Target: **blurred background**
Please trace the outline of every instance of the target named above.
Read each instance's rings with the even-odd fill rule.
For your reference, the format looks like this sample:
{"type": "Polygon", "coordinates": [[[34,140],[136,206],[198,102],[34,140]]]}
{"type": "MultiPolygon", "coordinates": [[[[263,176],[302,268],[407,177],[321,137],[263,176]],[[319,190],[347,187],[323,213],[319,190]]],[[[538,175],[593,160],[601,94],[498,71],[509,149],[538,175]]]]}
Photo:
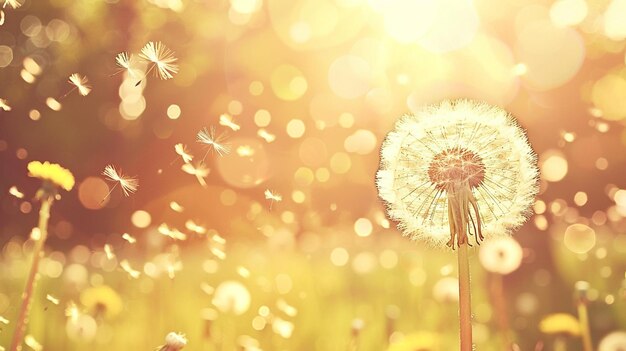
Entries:
{"type": "MultiPolygon", "coordinates": [[[[544,317],[559,312],[576,315],[575,282],[589,281],[588,302],[593,343],[600,351],[615,350],[598,344],[609,333],[626,329],[626,133],[623,126],[626,115],[626,1],[354,0],[20,0],[20,7],[3,6],[0,39],[0,127],[0,346],[9,346],[33,244],[29,236],[37,222],[38,202],[33,198],[40,182],[27,176],[26,163],[35,160],[57,162],[73,172],[77,186],[53,204],[47,250],[29,324],[28,348],[50,350],[149,350],[163,343],[167,332],[186,333],[190,350],[387,350],[449,350],[457,348],[456,259],[453,252],[433,250],[403,238],[386,216],[374,186],[380,143],[398,117],[445,98],[473,98],[500,105],[519,119],[540,159],[541,191],[529,222],[514,236],[521,246],[522,257],[506,275],[495,272],[478,259],[478,247],[471,256],[475,343],[479,350],[503,350],[505,334],[523,350],[551,349],[556,336],[538,327],[544,317]],[[115,56],[122,51],[137,54],[148,41],[160,41],[174,52],[181,71],[165,82],[150,74],[141,82],[116,68],[115,56]],[[108,163],[139,179],[139,190],[128,198],[113,184],[101,174],[108,163]],[[196,143],[196,134],[205,126],[223,134],[232,151],[222,156],[196,143]],[[184,163],[173,147],[185,143],[197,166],[203,155],[209,172],[202,187],[197,177],[180,169],[184,163]],[[72,72],[87,76],[94,91],[81,97],[66,80],[72,72]]],[[[568,350],[583,350],[579,336],[567,337],[568,350]]]]}

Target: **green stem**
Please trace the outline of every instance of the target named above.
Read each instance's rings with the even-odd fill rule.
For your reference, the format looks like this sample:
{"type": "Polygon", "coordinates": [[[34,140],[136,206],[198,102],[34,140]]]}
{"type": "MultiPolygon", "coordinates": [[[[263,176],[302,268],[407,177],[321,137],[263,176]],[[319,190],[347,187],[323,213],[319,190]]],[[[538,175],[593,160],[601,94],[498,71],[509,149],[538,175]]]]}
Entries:
{"type": "Polygon", "coordinates": [[[44,252],[44,246],[47,236],[48,221],[50,216],[50,210],[53,200],[51,197],[44,197],[41,201],[41,206],[39,214],[39,221],[38,225],[40,233],[40,238],[35,242],[30,270],[24,290],[21,307],[19,311],[19,315],[17,320],[10,351],[17,351],[21,350],[31,305],[33,292],[36,285],[38,274],[38,269],[40,260],[44,252]]]}
{"type": "Polygon", "coordinates": [[[470,279],[468,252],[467,248],[468,246],[467,242],[460,245],[458,249],[458,263],[459,285],[459,310],[460,332],[460,351],[472,351],[472,335],[471,312],[471,302],[470,279]]]}
{"type": "Polygon", "coordinates": [[[588,313],[587,306],[585,302],[579,302],[577,308],[578,306],[578,316],[581,329],[581,333],[584,351],[593,351],[589,323],[588,313]]]}

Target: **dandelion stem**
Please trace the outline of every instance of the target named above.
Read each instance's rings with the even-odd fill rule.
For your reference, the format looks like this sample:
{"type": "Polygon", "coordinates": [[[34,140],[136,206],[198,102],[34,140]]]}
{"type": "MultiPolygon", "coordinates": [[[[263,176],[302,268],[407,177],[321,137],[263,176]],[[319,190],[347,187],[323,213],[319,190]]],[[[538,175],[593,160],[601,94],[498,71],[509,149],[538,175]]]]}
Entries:
{"type": "Polygon", "coordinates": [[[567,350],[565,338],[564,337],[559,335],[554,339],[553,350],[556,351],[565,351],[567,350]]]}
{"type": "Polygon", "coordinates": [[[579,323],[580,323],[583,346],[584,351],[593,351],[590,331],[588,314],[587,305],[585,302],[582,301],[577,304],[579,323]]]}
{"type": "Polygon", "coordinates": [[[459,246],[457,254],[458,258],[459,290],[459,310],[460,332],[460,351],[472,351],[472,335],[471,312],[471,302],[470,279],[468,252],[468,243],[466,242],[459,246]]]}
{"type": "Polygon", "coordinates": [[[499,327],[503,344],[503,350],[508,351],[512,349],[512,341],[510,337],[510,333],[504,294],[503,279],[502,275],[498,274],[490,274],[491,290],[493,302],[497,315],[498,327],[499,327]]]}
{"type": "Polygon", "coordinates": [[[50,216],[50,210],[53,200],[51,197],[46,197],[41,200],[41,206],[39,214],[39,221],[38,226],[40,233],[39,239],[35,242],[30,270],[22,297],[22,303],[20,308],[18,317],[11,346],[9,351],[17,351],[21,349],[28,320],[28,315],[30,310],[33,292],[35,287],[38,274],[38,269],[40,260],[44,253],[44,246],[47,236],[48,221],[50,216]]]}
{"type": "Polygon", "coordinates": [[[75,86],[72,88],[58,99],[60,100],[66,97],[72,92],[78,88],[75,86]]]}

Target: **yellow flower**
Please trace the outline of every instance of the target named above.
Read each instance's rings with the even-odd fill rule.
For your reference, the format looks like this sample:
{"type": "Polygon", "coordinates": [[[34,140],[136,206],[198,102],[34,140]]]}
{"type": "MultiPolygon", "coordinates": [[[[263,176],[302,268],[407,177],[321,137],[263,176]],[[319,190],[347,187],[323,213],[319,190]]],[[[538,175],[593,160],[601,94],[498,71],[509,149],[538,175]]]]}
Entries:
{"type": "Polygon", "coordinates": [[[91,312],[97,315],[100,314],[106,318],[110,319],[118,315],[123,310],[123,303],[118,293],[110,287],[106,285],[102,285],[100,286],[87,288],[81,292],[80,299],[81,303],[91,312]]]}
{"type": "Polygon", "coordinates": [[[540,331],[545,334],[568,334],[574,336],[579,336],[581,333],[579,321],[573,316],[569,314],[565,313],[558,313],[554,314],[551,314],[543,318],[539,325],[540,331]]]}
{"type": "Polygon", "coordinates": [[[423,331],[421,331],[406,336],[399,341],[392,343],[386,351],[430,351],[439,349],[438,344],[437,336],[435,333],[423,331]]]}
{"type": "Polygon", "coordinates": [[[28,165],[29,176],[38,178],[52,182],[54,185],[59,186],[68,191],[72,189],[75,183],[74,177],[70,171],[57,164],[53,164],[48,162],[31,161],[28,165]]]}

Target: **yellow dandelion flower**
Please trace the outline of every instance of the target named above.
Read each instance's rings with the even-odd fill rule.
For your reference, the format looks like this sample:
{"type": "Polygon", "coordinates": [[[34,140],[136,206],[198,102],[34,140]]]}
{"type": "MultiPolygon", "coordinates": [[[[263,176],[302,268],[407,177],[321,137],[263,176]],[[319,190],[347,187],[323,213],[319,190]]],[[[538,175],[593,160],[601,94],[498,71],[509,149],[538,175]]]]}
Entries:
{"type": "Polygon", "coordinates": [[[387,350],[388,351],[426,351],[439,350],[437,334],[431,332],[421,331],[408,335],[400,340],[391,344],[387,350]]]}
{"type": "Polygon", "coordinates": [[[119,294],[112,288],[106,285],[99,285],[101,286],[87,288],[80,293],[80,300],[87,310],[96,316],[102,316],[108,319],[113,318],[121,313],[123,309],[123,303],[119,294]]]}
{"type": "Polygon", "coordinates": [[[41,179],[47,181],[68,191],[72,189],[75,183],[74,177],[70,171],[57,164],[53,164],[48,162],[31,161],[28,165],[29,176],[41,179]]]}
{"type": "Polygon", "coordinates": [[[539,326],[540,331],[545,334],[567,334],[573,336],[580,336],[581,332],[580,325],[578,319],[571,315],[566,313],[554,313],[556,314],[551,314],[543,318],[540,323],[539,326]]]}
{"type": "Polygon", "coordinates": [[[525,222],[538,190],[536,156],[529,144],[525,133],[517,124],[513,117],[501,108],[468,100],[455,100],[426,108],[411,116],[405,116],[396,123],[395,130],[388,134],[381,148],[381,165],[376,177],[379,195],[386,203],[389,216],[398,222],[403,233],[412,239],[425,241],[437,246],[457,246],[467,242],[467,233],[474,235],[477,242],[486,237],[506,234],[525,222]]]}

